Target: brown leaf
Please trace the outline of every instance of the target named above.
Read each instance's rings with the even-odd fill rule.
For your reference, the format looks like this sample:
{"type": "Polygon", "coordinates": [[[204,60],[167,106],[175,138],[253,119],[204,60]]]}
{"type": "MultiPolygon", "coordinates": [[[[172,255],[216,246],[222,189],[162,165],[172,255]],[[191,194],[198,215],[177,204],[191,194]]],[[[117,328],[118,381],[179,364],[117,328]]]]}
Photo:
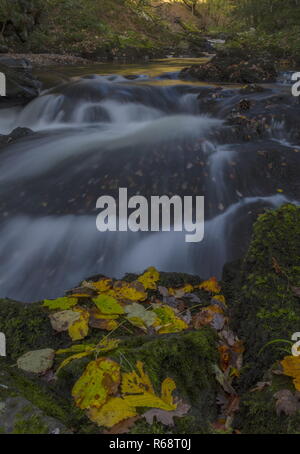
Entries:
{"type": "Polygon", "coordinates": [[[143,415],[149,424],[153,424],[154,418],[156,418],[158,422],[160,422],[165,425],[168,426],[174,426],[174,422],[173,418],[176,417],[181,417],[187,414],[189,411],[191,407],[189,404],[182,402],[184,401],[179,401],[176,410],[171,411],[167,411],[159,409],[155,409],[155,408],[148,411],[143,415]]]}
{"type": "Polygon", "coordinates": [[[124,434],[129,432],[130,430],[134,425],[137,420],[141,419],[141,417],[140,416],[136,416],[127,419],[115,425],[109,430],[102,432],[105,434],[113,435],[116,434],[124,434]]]}
{"type": "Polygon", "coordinates": [[[300,297],[300,287],[294,287],[296,286],[292,287],[292,290],[294,294],[296,297],[300,297]]]}
{"type": "Polygon", "coordinates": [[[251,392],[262,391],[265,387],[270,386],[271,386],[271,381],[260,381],[262,382],[258,382],[250,391],[251,392]]]}
{"type": "Polygon", "coordinates": [[[283,389],[283,390],[278,391],[274,396],[276,400],[276,412],[278,416],[282,413],[286,415],[291,416],[295,414],[299,409],[300,411],[300,404],[297,398],[291,391],[287,389],[283,389]]]}

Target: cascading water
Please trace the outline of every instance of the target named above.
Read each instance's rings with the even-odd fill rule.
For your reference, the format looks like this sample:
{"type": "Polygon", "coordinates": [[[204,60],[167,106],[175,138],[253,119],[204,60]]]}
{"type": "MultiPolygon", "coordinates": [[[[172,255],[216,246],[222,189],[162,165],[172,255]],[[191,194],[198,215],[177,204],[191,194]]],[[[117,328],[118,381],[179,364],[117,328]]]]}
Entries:
{"type": "MultiPolygon", "coordinates": [[[[198,97],[204,87],[190,84],[152,85],[149,77],[142,76],[132,81],[120,76],[94,76],[72,81],[46,91],[25,107],[0,110],[0,134],[7,134],[17,127],[27,127],[35,132],[1,150],[0,169],[0,209],[2,216],[0,227],[0,296],[29,301],[58,296],[88,276],[100,273],[120,277],[127,272],[140,272],[152,264],[163,271],[182,271],[200,275],[204,278],[213,275],[220,277],[224,263],[240,256],[246,246],[255,216],[262,208],[279,206],[288,201],[297,202],[297,194],[293,188],[280,194],[277,189],[286,175],[280,171],[272,173],[267,157],[271,152],[276,166],[295,148],[288,143],[279,143],[274,152],[274,140],[279,140],[275,130],[263,141],[241,143],[234,134],[225,144],[220,137],[229,137],[228,129],[220,115],[209,115],[198,97]],[[115,232],[100,233],[96,229],[96,200],[102,195],[116,196],[120,187],[128,188],[129,195],[204,195],[206,223],[204,241],[200,243],[185,243],[182,232],[115,232]]],[[[228,101],[224,99],[220,106],[220,113],[228,101]]]]}

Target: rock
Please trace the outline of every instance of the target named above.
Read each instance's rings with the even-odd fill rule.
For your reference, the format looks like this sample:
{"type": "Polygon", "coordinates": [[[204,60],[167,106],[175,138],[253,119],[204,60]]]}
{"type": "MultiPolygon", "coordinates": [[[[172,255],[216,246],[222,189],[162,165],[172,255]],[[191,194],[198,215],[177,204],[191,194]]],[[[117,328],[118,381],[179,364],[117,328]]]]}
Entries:
{"type": "Polygon", "coordinates": [[[38,96],[41,85],[39,81],[32,75],[31,69],[31,63],[25,59],[17,59],[17,60],[5,57],[1,57],[0,60],[0,72],[4,73],[6,77],[6,97],[0,98],[0,106],[6,106],[10,105],[23,104],[38,96]]]}
{"type": "Polygon", "coordinates": [[[1,368],[0,375],[0,434],[58,434],[71,433],[57,418],[50,417],[27,399],[20,395],[17,388],[12,380],[10,375],[5,369],[1,368]]]}
{"type": "MultiPolygon", "coordinates": [[[[260,216],[254,226],[254,232],[249,249],[240,267],[241,271],[232,278],[223,277],[227,283],[225,294],[230,295],[231,316],[233,321],[232,328],[245,342],[246,351],[245,356],[246,367],[241,382],[242,389],[248,389],[261,379],[263,375],[273,363],[284,355],[276,349],[276,345],[266,347],[267,342],[277,339],[285,339],[290,340],[293,333],[298,332],[300,324],[300,308],[299,301],[292,288],[300,283],[300,207],[288,204],[276,210],[271,210],[260,216]]],[[[231,274],[227,271],[227,277],[231,274]]]]}
{"type": "Polygon", "coordinates": [[[8,135],[0,135],[0,149],[20,139],[28,136],[32,134],[34,134],[34,132],[28,128],[23,128],[19,127],[15,129],[8,135]]]}
{"type": "Polygon", "coordinates": [[[18,368],[24,371],[38,374],[42,374],[48,371],[52,367],[54,359],[55,353],[54,349],[49,348],[45,348],[47,349],[42,349],[38,350],[30,351],[26,353],[19,358],[18,357],[17,364],[18,368]]]}
{"type": "MultiPolygon", "coordinates": [[[[216,402],[218,386],[213,369],[219,358],[216,332],[211,327],[205,327],[200,330],[160,335],[138,335],[128,336],[128,330],[118,336],[121,340],[120,349],[108,353],[111,359],[120,362],[120,354],[130,364],[135,364],[138,360],[144,363],[146,371],[155,387],[159,387],[163,380],[169,376],[175,381],[177,393],[184,402],[193,407],[188,415],[175,420],[174,433],[209,433],[211,425],[216,420],[218,409],[216,402]]],[[[74,383],[82,374],[91,358],[87,357],[74,360],[60,371],[56,379],[35,375],[11,366],[19,356],[31,350],[50,348],[54,350],[68,347],[71,343],[68,334],[64,332],[54,334],[48,315],[48,311],[39,304],[23,304],[7,300],[0,300],[0,332],[6,333],[7,347],[7,358],[1,358],[1,371],[6,370],[9,376],[4,385],[9,383],[17,390],[17,394],[48,417],[60,422],[60,426],[56,423],[50,426],[62,427],[80,433],[101,433],[101,429],[92,424],[86,417],[84,412],[76,408],[71,397],[71,390],[74,383]]],[[[167,273],[163,276],[161,284],[169,286],[178,283],[182,285],[189,276],[177,273],[167,273]]],[[[144,420],[138,420],[134,427],[134,433],[153,433],[154,428],[144,420]]],[[[102,334],[97,330],[92,330],[84,342],[95,342],[102,334]]],[[[0,401],[4,401],[7,390],[0,387],[0,401]]],[[[189,280],[199,282],[199,278],[190,276],[189,280]]],[[[168,430],[161,425],[160,429],[162,433],[168,430]]],[[[5,431],[13,430],[11,424],[5,431]]],[[[56,370],[60,361],[55,362],[56,370]]]]}
{"type": "Polygon", "coordinates": [[[249,84],[267,82],[275,82],[277,77],[277,72],[272,58],[268,56],[259,56],[245,55],[233,52],[221,51],[207,63],[200,65],[195,65],[183,69],[180,74],[180,78],[187,79],[215,82],[244,83],[249,84]]]}

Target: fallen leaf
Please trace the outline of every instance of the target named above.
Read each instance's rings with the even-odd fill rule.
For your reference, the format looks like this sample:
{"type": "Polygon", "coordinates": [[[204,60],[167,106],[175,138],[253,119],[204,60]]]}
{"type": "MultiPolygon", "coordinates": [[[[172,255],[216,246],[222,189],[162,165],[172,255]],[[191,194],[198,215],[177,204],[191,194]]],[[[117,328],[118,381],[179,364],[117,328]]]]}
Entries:
{"type": "Polygon", "coordinates": [[[266,387],[271,386],[271,381],[260,381],[262,382],[258,382],[250,391],[250,392],[254,392],[259,391],[259,392],[265,389],[266,387]]]}
{"type": "Polygon", "coordinates": [[[130,430],[135,424],[137,420],[141,419],[141,417],[139,416],[134,416],[122,421],[117,424],[115,424],[110,430],[106,430],[102,433],[109,435],[122,434],[128,433],[130,430]]]}
{"type": "Polygon", "coordinates": [[[89,363],[86,368],[82,376],[76,382],[72,390],[72,395],[77,406],[82,409],[88,409],[93,407],[98,408],[102,407],[109,395],[116,393],[120,383],[120,366],[116,362],[106,358],[98,358],[98,359],[89,363]]]}
{"type": "Polygon", "coordinates": [[[90,285],[96,290],[100,293],[104,293],[108,291],[113,287],[113,283],[112,279],[107,278],[103,278],[98,281],[94,282],[90,282],[90,285]]]}
{"type": "Polygon", "coordinates": [[[189,404],[179,401],[177,404],[176,410],[168,411],[163,410],[159,409],[152,409],[143,414],[143,416],[149,424],[153,424],[155,417],[157,421],[163,424],[167,426],[173,426],[175,425],[174,421],[174,417],[182,417],[186,415],[189,411],[191,407],[189,404]]]}
{"type": "Polygon", "coordinates": [[[117,314],[119,315],[124,313],[124,308],[118,302],[114,297],[106,295],[101,295],[96,298],[93,298],[93,301],[99,310],[102,314],[117,314]]]}
{"type": "Polygon", "coordinates": [[[274,394],[274,396],[276,400],[276,412],[279,417],[283,412],[286,415],[291,416],[295,414],[299,409],[300,411],[300,404],[297,398],[291,391],[287,389],[283,389],[274,394]]]}
{"type": "Polygon", "coordinates": [[[295,296],[300,297],[300,287],[294,287],[296,286],[292,287],[292,290],[295,296]]]}
{"type": "Polygon", "coordinates": [[[62,332],[68,330],[69,326],[73,324],[74,322],[80,318],[80,313],[72,310],[64,310],[66,311],[62,311],[51,314],[49,316],[52,328],[56,331],[58,332],[62,332]]]}
{"type": "Polygon", "coordinates": [[[139,327],[145,331],[147,331],[147,328],[151,326],[155,323],[157,319],[157,315],[154,311],[146,310],[141,304],[135,303],[133,303],[127,306],[126,305],[125,311],[127,315],[127,319],[135,326],[139,327]]]}
{"type": "Polygon", "coordinates": [[[88,418],[99,426],[110,428],[114,426],[124,420],[128,420],[129,418],[133,418],[137,416],[137,413],[135,407],[130,406],[125,400],[120,397],[112,397],[100,408],[90,408],[87,413],[88,418]]]}
{"type": "Polygon", "coordinates": [[[176,315],[175,310],[169,306],[163,305],[154,305],[154,311],[157,316],[157,320],[153,326],[156,328],[159,334],[172,333],[179,332],[188,328],[187,323],[176,315]]]}
{"type": "Polygon", "coordinates": [[[149,289],[154,290],[157,288],[157,282],[158,282],[160,278],[160,274],[159,273],[154,267],[151,267],[147,269],[147,270],[143,275],[139,276],[138,281],[142,283],[145,290],[149,289]]]}
{"type": "Polygon", "coordinates": [[[54,361],[55,351],[50,348],[45,348],[47,349],[42,349],[28,352],[23,355],[17,360],[17,364],[18,368],[23,370],[29,372],[37,374],[42,374],[49,370],[52,366],[54,361]]]}
{"type": "Polygon", "coordinates": [[[77,341],[82,339],[86,337],[88,333],[89,329],[89,312],[83,309],[78,307],[78,308],[73,309],[78,312],[80,316],[78,320],[77,320],[68,327],[68,331],[69,335],[73,341],[77,341]]]}
{"type": "Polygon", "coordinates": [[[58,298],[54,300],[44,300],[44,302],[43,306],[48,308],[52,310],[57,309],[65,310],[69,309],[77,304],[77,298],[67,297],[61,297],[63,298],[58,298]]]}
{"type": "Polygon", "coordinates": [[[221,288],[218,283],[217,279],[214,277],[213,277],[208,280],[203,282],[199,285],[199,289],[202,289],[209,292],[218,294],[221,290],[221,288]]]}
{"type": "Polygon", "coordinates": [[[122,281],[117,281],[114,285],[113,289],[108,292],[114,297],[121,300],[125,301],[145,301],[148,295],[145,291],[143,284],[141,282],[135,281],[130,283],[122,281]]]}
{"type": "Polygon", "coordinates": [[[294,378],[293,382],[297,390],[300,391],[300,357],[292,356],[286,356],[281,362],[281,364],[283,368],[283,373],[286,375],[294,378]]]}

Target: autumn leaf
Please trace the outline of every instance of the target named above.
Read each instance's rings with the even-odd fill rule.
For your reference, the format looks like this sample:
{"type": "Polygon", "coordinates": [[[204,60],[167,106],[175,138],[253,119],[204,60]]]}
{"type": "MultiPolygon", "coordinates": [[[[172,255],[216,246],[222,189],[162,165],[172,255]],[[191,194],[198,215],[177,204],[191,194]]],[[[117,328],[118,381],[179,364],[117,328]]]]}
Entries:
{"type": "Polygon", "coordinates": [[[199,285],[199,289],[202,289],[208,292],[212,293],[216,293],[216,294],[220,293],[221,289],[216,278],[214,277],[213,277],[208,280],[203,282],[199,285]]]}
{"type": "Polygon", "coordinates": [[[89,325],[93,328],[102,329],[100,330],[112,331],[114,330],[118,327],[119,323],[114,320],[96,319],[90,319],[89,325]]]}
{"type": "Polygon", "coordinates": [[[106,430],[102,433],[109,435],[120,434],[124,434],[129,432],[131,428],[135,425],[136,421],[140,419],[142,417],[138,416],[134,416],[126,419],[116,424],[108,430],[106,430]]]}
{"type": "Polygon", "coordinates": [[[281,364],[283,368],[283,373],[286,375],[294,378],[293,382],[295,387],[299,392],[300,390],[300,357],[292,356],[286,356],[281,362],[281,364]]]}
{"type": "Polygon", "coordinates": [[[112,397],[100,408],[90,408],[87,413],[88,418],[99,426],[110,428],[114,426],[124,420],[137,416],[137,413],[135,407],[130,406],[125,400],[120,397],[112,397]]]}
{"type": "Polygon", "coordinates": [[[141,304],[135,303],[133,303],[127,306],[126,305],[125,311],[127,314],[127,318],[129,322],[147,332],[147,328],[151,326],[156,322],[157,318],[157,316],[154,311],[146,310],[141,304]]]}
{"type": "Polygon", "coordinates": [[[56,331],[58,332],[62,332],[68,330],[69,326],[71,325],[80,318],[80,313],[76,311],[70,310],[64,310],[66,311],[62,311],[51,314],[49,316],[52,328],[56,331]]]}
{"type": "Polygon", "coordinates": [[[180,318],[175,315],[174,309],[169,306],[163,305],[153,305],[155,314],[158,316],[157,320],[153,326],[156,328],[159,334],[172,333],[179,332],[188,328],[188,326],[186,322],[180,318]]]}
{"type": "Polygon", "coordinates": [[[120,366],[116,362],[106,358],[98,358],[98,359],[89,363],[82,375],[75,384],[72,390],[72,395],[77,406],[82,409],[88,409],[93,407],[100,408],[106,401],[109,395],[116,393],[120,382],[120,366]]]}
{"type": "Polygon", "coordinates": [[[75,344],[77,345],[72,345],[71,347],[64,349],[60,349],[55,352],[56,355],[59,355],[67,353],[74,353],[88,351],[92,351],[95,349],[96,345],[97,344],[75,344]]]}
{"type": "Polygon", "coordinates": [[[291,391],[287,389],[284,389],[279,391],[274,394],[274,398],[276,399],[276,412],[279,417],[282,413],[289,416],[292,416],[297,413],[300,408],[300,403],[297,398],[291,391]]]}
{"type": "Polygon", "coordinates": [[[117,281],[114,285],[113,289],[109,291],[110,295],[118,299],[131,302],[132,301],[143,301],[147,299],[147,294],[142,283],[137,281],[132,282],[130,283],[122,281],[117,281]]]}
{"type": "Polygon", "coordinates": [[[136,366],[136,370],[122,374],[122,382],[121,386],[122,394],[136,394],[144,392],[155,393],[150,379],[148,375],[144,372],[143,365],[142,361],[137,361],[136,366]]]}
{"type": "Polygon", "coordinates": [[[105,314],[100,312],[97,308],[98,307],[93,307],[89,309],[90,317],[91,319],[96,320],[116,320],[118,319],[120,314],[105,314]]]}
{"type": "Polygon", "coordinates": [[[144,289],[150,289],[155,290],[157,287],[157,282],[158,282],[160,278],[160,274],[159,273],[154,267],[151,267],[147,269],[147,270],[143,275],[139,276],[137,280],[143,284],[144,289]]]}
{"type": "Polygon", "coordinates": [[[106,295],[101,295],[96,298],[93,298],[93,301],[99,310],[102,314],[117,314],[119,315],[124,313],[124,309],[118,302],[114,297],[106,295]]]}
{"type": "Polygon", "coordinates": [[[176,298],[181,298],[186,294],[191,293],[194,289],[194,287],[190,284],[186,284],[185,286],[178,288],[169,288],[168,290],[169,294],[174,296],[176,298]]]}
{"type": "Polygon", "coordinates": [[[134,371],[122,374],[122,383],[121,388],[124,399],[130,407],[147,407],[158,408],[169,411],[176,409],[176,404],[174,404],[172,394],[176,387],[175,382],[170,378],[166,378],[161,385],[161,397],[157,396],[154,391],[150,378],[144,371],[142,362],[138,361],[136,365],[136,370],[134,371]]]}
{"type": "Polygon", "coordinates": [[[17,364],[18,368],[24,371],[33,373],[38,374],[43,374],[52,367],[54,359],[55,353],[54,349],[49,348],[45,348],[47,349],[42,349],[28,352],[23,355],[17,360],[17,364]]]}
{"type": "Polygon", "coordinates": [[[186,415],[189,411],[191,407],[191,406],[179,400],[176,410],[168,411],[163,410],[159,409],[152,409],[147,411],[143,416],[149,424],[153,424],[154,420],[155,417],[157,421],[157,422],[161,422],[163,424],[167,426],[175,426],[174,417],[182,417],[186,415]]]}
{"type": "Polygon", "coordinates": [[[56,374],[58,374],[62,368],[66,367],[68,364],[77,359],[80,359],[89,355],[92,354],[92,351],[82,351],[84,352],[79,352],[70,356],[61,362],[56,372],[56,374]]]}
{"type": "Polygon", "coordinates": [[[100,293],[105,293],[110,290],[113,286],[113,282],[112,279],[107,278],[103,278],[98,281],[94,282],[90,282],[90,285],[96,290],[100,293]]]}
{"type": "Polygon", "coordinates": [[[63,298],[58,298],[54,300],[44,300],[44,302],[43,306],[48,308],[52,310],[57,309],[65,310],[69,309],[77,304],[77,298],[67,297],[61,297],[63,298]]]}
{"type": "Polygon", "coordinates": [[[78,307],[78,308],[73,309],[78,312],[80,316],[78,320],[77,320],[68,327],[68,331],[69,335],[73,341],[77,341],[82,339],[86,337],[88,333],[89,329],[89,312],[83,309],[78,307]]]}
{"type": "Polygon", "coordinates": [[[69,348],[70,349],[59,350],[55,353],[58,355],[72,352],[76,353],[63,360],[56,372],[56,374],[64,367],[74,360],[83,358],[92,354],[93,353],[97,352],[97,355],[101,355],[117,348],[120,342],[118,339],[112,339],[104,338],[99,344],[87,345],[75,345],[69,348]]]}

